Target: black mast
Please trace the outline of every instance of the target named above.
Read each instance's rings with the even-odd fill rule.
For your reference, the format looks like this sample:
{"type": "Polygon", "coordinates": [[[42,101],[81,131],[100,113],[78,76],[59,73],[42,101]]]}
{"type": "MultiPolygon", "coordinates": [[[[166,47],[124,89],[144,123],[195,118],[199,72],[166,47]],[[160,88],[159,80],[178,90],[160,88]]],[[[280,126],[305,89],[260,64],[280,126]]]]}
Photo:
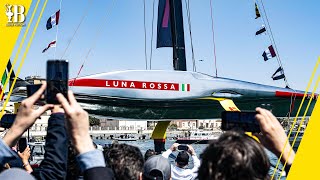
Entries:
{"type": "MultiPolygon", "coordinates": [[[[166,3],[163,2],[169,2],[170,20],[172,44],[171,45],[170,38],[169,38],[165,40],[170,40],[168,41],[159,41],[159,37],[161,39],[159,36],[159,33],[161,29],[161,24],[162,22],[158,20],[158,37],[157,47],[173,47],[173,64],[174,70],[183,71],[187,71],[186,62],[185,48],[184,31],[183,20],[182,5],[182,1],[180,0],[165,0],[161,1],[158,2],[162,2],[161,4],[161,9],[159,5],[159,9],[160,9],[165,12],[159,12],[159,17],[164,18],[162,17],[166,12],[165,7],[166,3]]],[[[165,147],[165,139],[163,138],[157,137],[155,138],[154,139],[154,147],[156,152],[159,153],[166,150],[165,147]]],[[[156,128],[161,128],[159,127],[167,128],[170,122],[166,122],[162,121],[157,123],[163,123],[161,124],[157,124],[156,128]]],[[[167,33],[165,29],[163,34],[167,33]]]]}
{"type": "Polygon", "coordinates": [[[172,35],[173,55],[173,64],[174,70],[187,71],[186,62],[185,48],[184,31],[183,20],[182,5],[182,1],[180,0],[169,0],[170,2],[170,13],[171,29],[172,35]]]}

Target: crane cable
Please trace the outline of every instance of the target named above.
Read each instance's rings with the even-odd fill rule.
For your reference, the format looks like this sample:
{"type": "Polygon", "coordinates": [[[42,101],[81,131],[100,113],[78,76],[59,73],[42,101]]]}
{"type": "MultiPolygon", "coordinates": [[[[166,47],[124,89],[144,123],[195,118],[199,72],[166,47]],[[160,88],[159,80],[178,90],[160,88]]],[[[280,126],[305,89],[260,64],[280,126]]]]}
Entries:
{"type": "Polygon", "coordinates": [[[152,65],[153,49],[153,44],[154,28],[154,21],[155,7],[154,9],[155,5],[155,0],[153,0],[153,10],[152,15],[153,13],[152,18],[152,28],[151,35],[150,50],[149,64],[149,68],[150,70],[152,69],[152,65]]]}
{"type": "MultiPolygon", "coordinates": [[[[261,1],[262,8],[264,15],[265,16],[261,16],[262,18],[263,23],[267,26],[270,32],[266,31],[268,35],[270,41],[273,46],[274,44],[274,48],[275,50],[277,55],[276,57],[278,64],[282,69],[284,73],[284,71],[280,56],[273,34],[271,28],[267,15],[264,5],[262,1],[263,0],[259,0],[261,1]]],[[[296,97],[297,96],[292,94],[290,100],[291,98],[290,103],[289,110],[287,114],[288,119],[290,119],[292,111],[293,111],[294,106],[296,98],[296,97]]],[[[289,87],[289,84],[287,80],[287,77],[284,78],[286,86],[287,87],[289,87]]],[[[258,3],[256,2],[258,1],[254,0],[255,3],[258,3]]]]}
{"type": "MultiPolygon", "coordinates": [[[[99,37],[102,31],[103,27],[106,23],[102,23],[99,25],[101,25],[97,32],[92,45],[88,51],[84,60],[82,64],[79,69],[78,73],[76,77],[73,81],[73,84],[77,78],[78,78],[80,74],[82,69],[83,69],[84,65],[86,62],[91,51],[94,49],[98,39],[100,39],[97,37],[99,37]]],[[[115,4],[116,0],[113,0],[112,3],[112,4],[108,10],[105,12],[107,12],[106,15],[106,21],[109,20],[108,18],[111,13],[111,11],[115,4]]]]}
{"type": "Polygon", "coordinates": [[[211,23],[212,27],[211,25],[212,35],[213,46],[214,52],[213,50],[214,55],[215,71],[215,75],[217,78],[218,74],[217,61],[216,52],[216,48],[215,37],[214,26],[213,11],[212,0],[209,0],[210,2],[211,19],[211,23]]]}
{"type": "Polygon", "coordinates": [[[147,71],[148,67],[148,62],[147,58],[148,60],[147,53],[147,44],[146,40],[147,42],[146,31],[146,2],[147,1],[143,0],[143,4],[144,18],[144,46],[145,62],[145,68],[147,71]]]}
{"type": "Polygon", "coordinates": [[[83,14],[81,19],[73,34],[71,38],[68,42],[67,46],[62,54],[61,58],[59,59],[62,59],[66,53],[71,43],[79,29],[84,20],[88,13],[90,8],[91,8],[91,7],[93,0],[89,0],[89,4],[90,3],[86,10],[83,14]]]}
{"type": "MultiPolygon", "coordinates": [[[[274,46],[274,48],[277,54],[276,58],[280,67],[281,67],[284,74],[284,69],[282,64],[279,52],[277,47],[276,44],[271,28],[266,12],[264,5],[262,1],[263,0],[260,0],[262,7],[265,17],[262,16],[263,23],[267,25],[269,28],[270,33],[269,34],[267,30],[267,33],[271,42],[274,46]]],[[[287,79],[286,75],[284,79],[286,86],[286,87],[290,87],[288,82],[287,79]]]]}
{"type": "Polygon", "coordinates": [[[189,32],[190,38],[191,50],[192,54],[193,70],[194,72],[198,71],[196,69],[195,57],[193,42],[192,33],[191,24],[191,20],[190,5],[190,1],[185,0],[187,14],[188,20],[189,32]]]}

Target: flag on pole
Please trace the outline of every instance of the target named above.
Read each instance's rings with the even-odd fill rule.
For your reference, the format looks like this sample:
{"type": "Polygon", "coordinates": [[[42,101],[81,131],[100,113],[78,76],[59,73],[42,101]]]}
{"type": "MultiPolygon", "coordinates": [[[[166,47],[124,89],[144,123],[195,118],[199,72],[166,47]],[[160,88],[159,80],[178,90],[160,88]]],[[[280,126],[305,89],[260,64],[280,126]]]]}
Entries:
{"type": "Polygon", "coordinates": [[[46,52],[50,47],[56,47],[56,41],[54,40],[48,44],[48,46],[44,49],[43,49],[42,53],[46,52]]]}
{"type": "Polygon", "coordinates": [[[258,35],[263,33],[266,32],[266,28],[264,26],[259,30],[257,31],[255,35],[258,35]]]}
{"type": "Polygon", "coordinates": [[[279,67],[274,74],[273,74],[271,78],[274,80],[277,80],[285,78],[284,72],[282,68],[283,67],[279,67]],[[278,74],[280,75],[277,75],[278,74]]]}
{"type": "Polygon", "coordinates": [[[171,47],[173,46],[172,39],[171,27],[170,14],[170,5],[169,0],[159,0],[158,10],[158,14],[157,33],[157,48],[166,47],[171,47]]]}
{"type": "Polygon", "coordinates": [[[264,61],[268,61],[267,60],[272,58],[276,56],[276,54],[272,45],[271,44],[268,48],[268,49],[265,50],[262,55],[264,59],[264,61]]]}
{"type": "Polygon", "coordinates": [[[256,18],[254,19],[259,19],[257,18],[261,17],[258,7],[257,3],[255,3],[255,8],[256,18]]]}
{"type": "Polygon", "coordinates": [[[60,14],[60,10],[59,10],[54,14],[47,20],[46,29],[48,30],[57,25],[58,25],[59,21],[60,14]]]}

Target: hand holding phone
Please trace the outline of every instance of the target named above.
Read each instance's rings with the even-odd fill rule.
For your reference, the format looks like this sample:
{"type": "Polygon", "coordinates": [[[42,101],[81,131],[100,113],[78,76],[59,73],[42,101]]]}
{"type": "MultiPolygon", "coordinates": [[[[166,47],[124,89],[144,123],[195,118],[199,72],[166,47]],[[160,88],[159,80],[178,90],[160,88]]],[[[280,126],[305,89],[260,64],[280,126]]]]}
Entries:
{"type": "Polygon", "coordinates": [[[27,139],[25,138],[20,138],[18,144],[18,148],[19,152],[23,153],[22,152],[27,148],[27,139]]]}
{"type": "Polygon", "coordinates": [[[46,99],[47,103],[52,104],[59,104],[59,103],[56,97],[57,94],[60,93],[67,97],[68,85],[68,80],[69,76],[68,71],[68,61],[66,60],[48,60],[47,63],[47,84],[46,99]]]}
{"type": "Polygon", "coordinates": [[[258,122],[255,118],[256,114],[256,111],[241,111],[243,112],[237,111],[225,111],[223,112],[222,113],[222,122],[221,129],[226,131],[227,130],[242,130],[246,132],[260,132],[260,127],[258,122]]]}

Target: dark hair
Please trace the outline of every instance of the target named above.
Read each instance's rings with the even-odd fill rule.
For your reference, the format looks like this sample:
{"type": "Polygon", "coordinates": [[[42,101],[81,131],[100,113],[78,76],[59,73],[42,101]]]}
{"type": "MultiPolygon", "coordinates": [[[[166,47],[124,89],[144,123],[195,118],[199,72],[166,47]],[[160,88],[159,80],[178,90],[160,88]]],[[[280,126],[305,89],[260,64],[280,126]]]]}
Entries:
{"type": "Polygon", "coordinates": [[[104,151],[104,154],[106,162],[114,172],[115,176],[117,180],[134,180],[139,179],[140,172],[141,174],[143,170],[144,160],[142,154],[139,149],[137,147],[125,144],[112,144],[109,148],[104,151]]]}
{"type": "Polygon", "coordinates": [[[189,160],[189,156],[187,152],[188,151],[182,151],[180,152],[179,152],[175,160],[178,166],[178,167],[182,168],[188,165],[189,160]]]}
{"type": "Polygon", "coordinates": [[[156,155],[156,154],[155,150],[151,149],[149,149],[145,152],[144,159],[146,162],[151,156],[156,155]]]}
{"type": "Polygon", "coordinates": [[[213,180],[262,180],[269,179],[268,171],[270,166],[269,159],[264,150],[263,146],[250,137],[243,133],[232,131],[227,132],[220,136],[218,140],[212,142],[204,151],[201,155],[202,161],[201,165],[198,172],[198,176],[199,180],[213,180]]]}

